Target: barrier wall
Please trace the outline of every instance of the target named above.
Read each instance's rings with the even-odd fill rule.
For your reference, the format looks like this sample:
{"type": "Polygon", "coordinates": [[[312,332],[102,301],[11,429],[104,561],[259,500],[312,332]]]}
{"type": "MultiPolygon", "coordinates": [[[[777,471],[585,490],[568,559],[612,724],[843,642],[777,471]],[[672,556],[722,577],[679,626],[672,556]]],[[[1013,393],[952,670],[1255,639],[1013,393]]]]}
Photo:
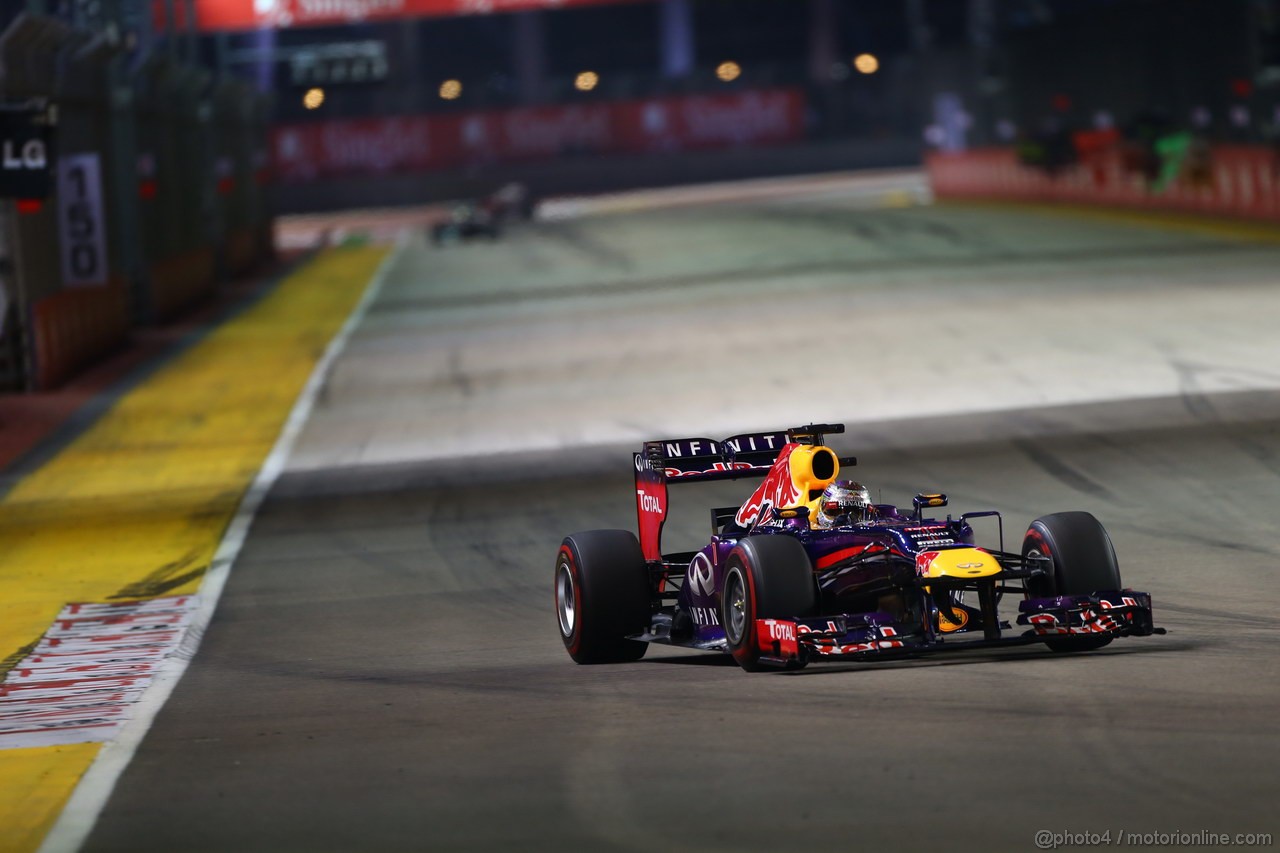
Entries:
{"type": "Polygon", "coordinates": [[[139,178],[148,181],[146,192],[141,192],[140,214],[144,227],[144,289],[140,319],[151,321],[170,319],[186,308],[212,294],[215,284],[213,236],[211,130],[201,94],[211,81],[208,72],[176,64],[159,55],[143,68],[137,79],[138,147],[139,178]]]}
{"type": "Polygon", "coordinates": [[[101,198],[103,215],[88,230],[99,231],[102,241],[93,245],[95,282],[70,286],[64,280],[67,249],[58,223],[59,193],[56,186],[47,199],[6,200],[6,241],[15,321],[2,344],[12,352],[18,368],[6,381],[18,389],[40,389],[54,386],[124,343],[128,335],[128,285],[120,263],[120,224],[111,214],[119,187],[109,164],[112,158],[111,125],[113,116],[105,84],[106,69],[115,55],[107,41],[50,18],[22,15],[0,36],[0,98],[10,103],[27,99],[57,105],[52,149],[58,158],[98,155],[101,186],[90,191],[101,198]]]}
{"type": "Polygon", "coordinates": [[[132,325],[167,321],[215,293],[218,272],[240,275],[272,255],[270,210],[264,186],[267,142],[264,99],[244,84],[215,80],[211,72],[154,53],[137,68],[123,46],[108,34],[75,28],[55,18],[23,13],[0,35],[0,106],[38,105],[49,128],[49,189],[43,198],[24,198],[25,189],[10,181],[0,190],[0,281],[12,306],[0,334],[0,390],[41,390],[59,385],[126,343],[132,325]]]}
{"type": "Polygon", "coordinates": [[[31,311],[34,352],[34,367],[33,386],[38,389],[55,387],[72,377],[97,356],[110,351],[127,335],[130,326],[127,282],[122,278],[114,275],[106,286],[78,289],[66,289],[35,302],[31,311]]]}
{"type": "Polygon", "coordinates": [[[926,157],[926,168],[936,197],[981,198],[1095,204],[1244,217],[1254,219],[1280,219],[1280,154],[1267,147],[1221,145],[1208,147],[1186,161],[1174,180],[1163,186],[1135,166],[1135,151],[1120,147],[1094,152],[1075,163],[1052,171],[1022,164],[1012,149],[985,149],[956,153],[933,152],[926,157]]]}
{"type": "Polygon", "coordinates": [[[470,165],[489,165],[601,154],[689,151],[792,142],[804,135],[805,96],[801,90],[776,89],[719,95],[690,96],[441,115],[329,121],[276,127],[272,135],[273,168],[280,182],[302,183],[344,176],[441,170],[470,165]]]}
{"type": "Polygon", "coordinates": [[[268,177],[266,147],[267,105],[245,82],[225,80],[217,85],[213,93],[215,203],[221,242],[222,267],[225,273],[235,276],[246,273],[273,251],[272,226],[266,194],[268,177]]]}

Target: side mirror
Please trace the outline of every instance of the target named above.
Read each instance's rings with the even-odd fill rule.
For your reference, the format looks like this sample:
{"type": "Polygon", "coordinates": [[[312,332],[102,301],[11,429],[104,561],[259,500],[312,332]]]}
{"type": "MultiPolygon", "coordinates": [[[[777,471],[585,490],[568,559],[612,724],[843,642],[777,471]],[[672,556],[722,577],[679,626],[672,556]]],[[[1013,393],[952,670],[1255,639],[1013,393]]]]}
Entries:
{"type": "Polygon", "coordinates": [[[810,509],[806,506],[801,506],[785,509],[780,509],[776,507],[772,508],[771,513],[771,520],[806,519],[810,516],[810,509]]]}
{"type": "Polygon", "coordinates": [[[948,499],[945,494],[937,493],[922,493],[916,495],[913,499],[913,505],[918,511],[924,508],[936,508],[948,506],[948,499]]]}

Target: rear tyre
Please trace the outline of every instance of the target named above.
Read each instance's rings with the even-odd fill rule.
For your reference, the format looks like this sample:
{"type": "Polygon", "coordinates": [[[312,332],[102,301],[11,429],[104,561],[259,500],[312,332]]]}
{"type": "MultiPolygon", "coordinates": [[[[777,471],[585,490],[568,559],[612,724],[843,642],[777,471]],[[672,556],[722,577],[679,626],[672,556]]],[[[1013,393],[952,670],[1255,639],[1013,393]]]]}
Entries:
{"type": "MultiPolygon", "coordinates": [[[[721,596],[721,622],[725,630],[728,648],[737,663],[746,671],[758,671],[770,667],[761,662],[755,620],[766,618],[790,618],[811,615],[816,611],[818,598],[812,567],[807,554],[798,541],[788,535],[768,535],[744,538],[731,552],[726,562],[726,573],[721,596]]],[[[803,658],[786,664],[788,669],[800,669],[808,662],[803,658]]]]}
{"type": "Polygon", "coordinates": [[[626,530],[595,530],[566,536],[558,553],[555,566],[555,600],[561,639],[574,661],[580,664],[614,663],[639,660],[646,653],[648,643],[626,639],[627,635],[641,633],[649,627],[651,613],[649,585],[645,562],[637,538],[626,530]]]}
{"type": "MultiPolygon", "coordinates": [[[[1051,514],[1034,520],[1025,535],[1022,550],[1025,566],[1028,557],[1049,557],[1052,562],[1052,574],[1028,585],[1032,595],[1039,596],[1090,594],[1105,590],[1118,590],[1122,588],[1115,552],[1110,538],[1102,524],[1090,513],[1077,511],[1051,514]]],[[[1111,642],[1111,636],[1066,636],[1046,639],[1046,645],[1052,650],[1062,652],[1088,651],[1100,648],[1111,642]]]]}

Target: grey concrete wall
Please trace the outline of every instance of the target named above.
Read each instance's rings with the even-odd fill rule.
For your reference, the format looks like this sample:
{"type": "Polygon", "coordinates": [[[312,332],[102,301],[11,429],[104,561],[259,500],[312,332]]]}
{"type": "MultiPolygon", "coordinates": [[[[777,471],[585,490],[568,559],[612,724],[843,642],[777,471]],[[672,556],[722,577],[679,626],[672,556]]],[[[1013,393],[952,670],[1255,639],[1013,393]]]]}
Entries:
{"type": "Polygon", "coordinates": [[[857,169],[918,165],[922,158],[922,146],[918,140],[896,138],[881,140],[829,140],[782,147],[690,152],[659,155],[620,155],[578,158],[451,171],[357,177],[306,184],[281,184],[273,188],[275,210],[280,213],[301,213],[357,208],[398,206],[484,195],[507,182],[518,180],[527,184],[535,195],[585,194],[688,183],[857,169]]]}

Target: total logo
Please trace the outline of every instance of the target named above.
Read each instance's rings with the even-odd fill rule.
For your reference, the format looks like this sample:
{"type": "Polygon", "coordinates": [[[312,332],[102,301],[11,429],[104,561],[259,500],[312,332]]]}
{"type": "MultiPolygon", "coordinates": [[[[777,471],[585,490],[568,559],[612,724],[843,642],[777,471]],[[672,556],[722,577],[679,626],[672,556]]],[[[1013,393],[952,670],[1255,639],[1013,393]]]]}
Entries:
{"type": "Polygon", "coordinates": [[[660,498],[654,495],[648,494],[641,489],[637,489],[637,493],[639,505],[642,511],[661,515],[665,512],[660,498]]]}
{"type": "Polygon", "coordinates": [[[768,631],[768,638],[775,641],[794,642],[797,634],[796,629],[796,624],[792,622],[769,620],[764,620],[768,631]]]}

